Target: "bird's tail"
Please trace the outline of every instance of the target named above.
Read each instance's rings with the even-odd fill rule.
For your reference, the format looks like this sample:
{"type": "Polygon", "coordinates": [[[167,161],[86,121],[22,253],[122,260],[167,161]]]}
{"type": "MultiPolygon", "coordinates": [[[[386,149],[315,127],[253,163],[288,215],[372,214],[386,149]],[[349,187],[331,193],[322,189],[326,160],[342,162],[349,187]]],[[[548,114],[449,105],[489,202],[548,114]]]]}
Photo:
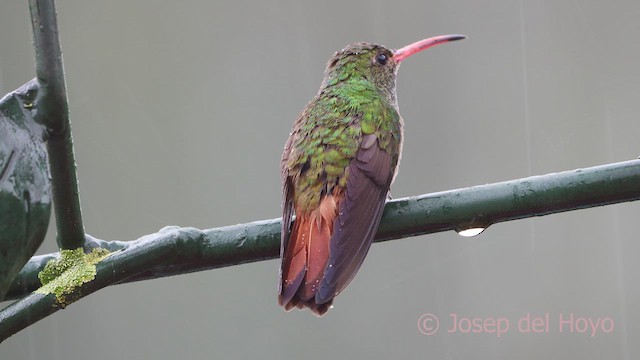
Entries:
{"type": "Polygon", "coordinates": [[[318,304],[314,298],[322,279],[329,257],[329,245],[333,230],[333,223],[337,215],[337,203],[334,197],[329,195],[324,197],[318,208],[308,213],[301,213],[296,210],[296,216],[286,250],[283,256],[281,293],[279,295],[279,302],[287,311],[294,307],[303,308],[307,307],[317,315],[323,315],[329,308],[332,301],[318,304]]]}

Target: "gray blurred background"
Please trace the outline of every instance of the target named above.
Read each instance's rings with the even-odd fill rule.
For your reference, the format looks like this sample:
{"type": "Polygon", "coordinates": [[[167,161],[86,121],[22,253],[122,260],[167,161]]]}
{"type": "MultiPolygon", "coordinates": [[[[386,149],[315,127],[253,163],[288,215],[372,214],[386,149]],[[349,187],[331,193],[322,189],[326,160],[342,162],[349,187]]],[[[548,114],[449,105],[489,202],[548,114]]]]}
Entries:
{"type": "MultiPolygon", "coordinates": [[[[326,60],[337,50],[354,41],[372,41],[396,48],[428,36],[452,33],[468,34],[469,39],[433,49],[403,62],[398,81],[399,102],[407,131],[401,171],[391,191],[396,198],[632,159],[639,156],[640,108],[640,1],[375,1],[371,2],[199,1],[171,2],[58,0],[58,11],[86,231],[101,239],[131,240],[169,225],[208,228],[280,216],[279,157],[294,118],[319,87],[326,60]]],[[[640,203],[629,203],[495,225],[476,238],[463,238],[452,232],[375,244],[359,274],[325,317],[316,318],[307,312],[284,313],[276,304],[278,261],[270,261],[106,288],[29,327],[0,345],[0,359],[172,359],[393,358],[424,359],[511,358],[634,359],[640,357],[640,293],[638,279],[640,246],[635,229],[640,203]],[[460,317],[508,318],[511,328],[499,338],[493,333],[449,333],[452,312],[460,317]],[[615,327],[608,333],[559,331],[559,316],[569,317],[610,318],[615,327]],[[550,316],[549,330],[538,334],[519,332],[516,322],[526,314],[550,316]],[[417,321],[426,312],[440,317],[441,330],[431,337],[421,334],[417,321]]],[[[8,93],[35,76],[27,1],[2,1],[0,8],[0,94],[8,93]]],[[[56,252],[53,228],[39,253],[56,252]]]]}

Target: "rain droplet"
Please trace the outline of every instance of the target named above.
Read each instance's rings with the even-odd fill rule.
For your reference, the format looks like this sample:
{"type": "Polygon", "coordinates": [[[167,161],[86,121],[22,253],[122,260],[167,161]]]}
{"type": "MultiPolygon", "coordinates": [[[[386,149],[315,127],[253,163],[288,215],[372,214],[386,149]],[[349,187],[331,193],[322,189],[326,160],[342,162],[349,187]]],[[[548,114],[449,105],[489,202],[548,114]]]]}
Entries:
{"type": "Polygon", "coordinates": [[[476,227],[474,228],[470,228],[458,231],[457,230],[458,235],[465,237],[473,237],[478,235],[483,232],[486,228],[480,227],[476,227]]]}

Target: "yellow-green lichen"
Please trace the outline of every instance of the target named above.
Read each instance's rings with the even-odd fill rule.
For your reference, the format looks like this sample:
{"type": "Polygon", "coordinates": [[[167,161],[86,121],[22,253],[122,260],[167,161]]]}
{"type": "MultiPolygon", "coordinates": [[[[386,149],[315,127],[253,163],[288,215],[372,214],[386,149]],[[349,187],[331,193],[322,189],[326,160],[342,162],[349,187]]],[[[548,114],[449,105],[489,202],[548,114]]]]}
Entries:
{"type": "Polygon", "coordinates": [[[95,278],[96,272],[96,264],[111,254],[108,250],[100,248],[96,248],[86,255],[82,248],[72,250],[61,250],[61,254],[59,258],[49,261],[45,267],[38,275],[42,285],[36,292],[46,295],[51,294],[55,294],[58,303],[62,308],[75,300],[66,297],[84,283],[91,281],[95,278]]]}

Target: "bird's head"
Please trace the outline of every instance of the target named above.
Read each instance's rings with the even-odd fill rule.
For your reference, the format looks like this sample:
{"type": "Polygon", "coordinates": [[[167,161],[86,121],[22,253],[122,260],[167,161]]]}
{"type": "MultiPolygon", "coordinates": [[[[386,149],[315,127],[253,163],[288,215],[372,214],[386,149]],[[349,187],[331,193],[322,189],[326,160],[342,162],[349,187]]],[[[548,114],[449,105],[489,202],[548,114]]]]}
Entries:
{"type": "Polygon", "coordinates": [[[389,49],[381,45],[366,42],[352,44],[335,53],[328,62],[321,89],[346,81],[368,81],[385,93],[395,96],[395,87],[397,70],[401,62],[409,56],[436,45],[467,38],[463,35],[444,35],[421,40],[396,50],[389,49]]]}

